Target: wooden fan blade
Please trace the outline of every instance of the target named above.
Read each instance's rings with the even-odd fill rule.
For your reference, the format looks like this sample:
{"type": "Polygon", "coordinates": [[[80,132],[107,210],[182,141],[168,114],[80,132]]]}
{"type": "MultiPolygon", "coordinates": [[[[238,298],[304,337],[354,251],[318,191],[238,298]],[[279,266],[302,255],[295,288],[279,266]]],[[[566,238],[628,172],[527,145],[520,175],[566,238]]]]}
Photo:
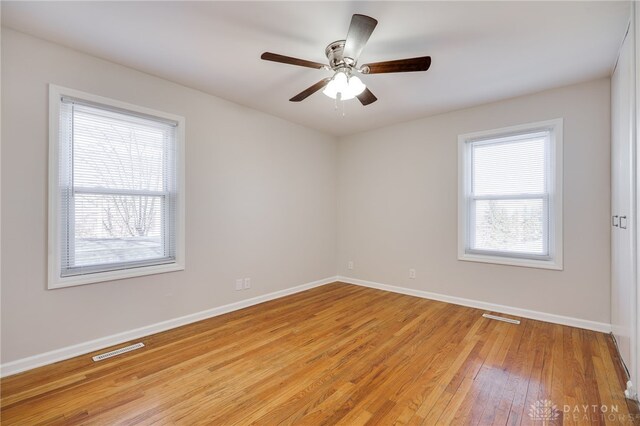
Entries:
{"type": "Polygon", "coordinates": [[[325,87],[331,79],[330,77],[322,80],[311,86],[290,99],[291,102],[299,102],[305,99],[312,94],[325,87]]]}
{"type": "Polygon", "coordinates": [[[343,51],[343,57],[352,59],[354,65],[356,63],[363,49],[376,26],[378,21],[368,16],[357,14],[353,14],[343,51]]]}
{"type": "Polygon", "coordinates": [[[431,57],[428,56],[414,58],[397,60],[380,62],[363,65],[363,73],[369,74],[403,72],[427,71],[431,64],[431,57]]]}
{"type": "Polygon", "coordinates": [[[318,69],[321,69],[325,67],[325,65],[320,63],[315,62],[287,56],[277,54],[269,52],[265,52],[261,55],[261,59],[276,62],[306,67],[318,69]]]}
{"type": "Polygon", "coordinates": [[[358,99],[364,107],[378,100],[377,99],[376,96],[367,88],[365,88],[365,90],[357,96],[358,99]]]}

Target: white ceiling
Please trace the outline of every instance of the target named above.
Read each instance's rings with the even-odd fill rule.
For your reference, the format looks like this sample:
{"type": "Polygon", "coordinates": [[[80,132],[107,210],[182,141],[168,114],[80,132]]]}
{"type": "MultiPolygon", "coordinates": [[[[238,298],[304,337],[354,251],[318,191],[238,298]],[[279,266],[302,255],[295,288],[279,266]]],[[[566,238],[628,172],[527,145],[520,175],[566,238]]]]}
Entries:
{"type": "Polygon", "coordinates": [[[275,2],[12,2],[2,1],[2,25],[46,39],[335,135],[344,135],[434,114],[610,75],[625,31],[629,7],[627,2],[275,2]],[[268,51],[325,63],[324,49],[328,43],[345,37],[353,12],[375,17],[379,23],[359,61],[363,63],[427,55],[432,57],[431,70],[420,73],[369,75],[361,78],[380,100],[364,108],[356,100],[346,101],[346,118],[334,111],[334,101],[319,92],[299,104],[287,100],[331,72],[262,61],[261,52],[268,51]]]}

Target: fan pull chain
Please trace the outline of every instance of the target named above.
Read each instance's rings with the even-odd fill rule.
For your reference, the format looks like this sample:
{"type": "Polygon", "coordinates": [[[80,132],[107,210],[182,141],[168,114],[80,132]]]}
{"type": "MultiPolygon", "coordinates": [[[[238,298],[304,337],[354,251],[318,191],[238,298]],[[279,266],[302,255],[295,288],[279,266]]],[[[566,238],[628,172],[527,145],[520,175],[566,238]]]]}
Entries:
{"type": "Polygon", "coordinates": [[[343,117],[347,116],[346,115],[345,108],[345,103],[342,99],[342,93],[338,92],[335,99],[334,100],[334,109],[337,113],[343,117]]]}

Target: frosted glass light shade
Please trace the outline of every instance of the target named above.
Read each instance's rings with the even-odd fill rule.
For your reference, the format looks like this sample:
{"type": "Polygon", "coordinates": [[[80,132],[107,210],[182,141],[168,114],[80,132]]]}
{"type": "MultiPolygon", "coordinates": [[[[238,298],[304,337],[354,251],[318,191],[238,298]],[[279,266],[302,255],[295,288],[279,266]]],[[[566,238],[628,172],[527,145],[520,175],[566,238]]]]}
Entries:
{"type": "Polygon", "coordinates": [[[365,84],[356,76],[352,76],[349,80],[349,91],[355,96],[356,96],[362,93],[366,88],[365,84]]]}
{"type": "Polygon", "coordinates": [[[354,76],[348,78],[344,72],[337,72],[331,81],[327,85],[323,91],[325,95],[335,100],[340,92],[340,100],[348,100],[353,98],[364,91],[366,87],[358,77],[354,76]]]}
{"type": "Polygon", "coordinates": [[[337,72],[339,73],[336,73],[332,80],[335,86],[337,92],[346,92],[349,86],[348,81],[346,74],[342,72],[337,72]]]}

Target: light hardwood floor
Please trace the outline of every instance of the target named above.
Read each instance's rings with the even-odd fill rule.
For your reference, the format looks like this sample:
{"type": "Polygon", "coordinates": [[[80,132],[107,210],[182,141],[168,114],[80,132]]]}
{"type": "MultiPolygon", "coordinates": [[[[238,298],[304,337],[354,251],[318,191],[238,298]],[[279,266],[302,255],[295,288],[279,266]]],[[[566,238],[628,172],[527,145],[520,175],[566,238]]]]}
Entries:
{"type": "Polygon", "coordinates": [[[336,283],[144,338],[145,348],[94,364],[90,354],[2,379],[1,416],[2,425],[67,424],[311,424],[505,424],[640,424],[637,407],[623,398],[623,374],[609,335],[526,319],[516,325],[483,318],[480,310],[339,283],[336,283]],[[558,418],[550,422],[534,421],[529,415],[531,406],[540,400],[549,400],[559,408],[558,418]],[[571,413],[561,412],[569,405],[571,413]]]}

